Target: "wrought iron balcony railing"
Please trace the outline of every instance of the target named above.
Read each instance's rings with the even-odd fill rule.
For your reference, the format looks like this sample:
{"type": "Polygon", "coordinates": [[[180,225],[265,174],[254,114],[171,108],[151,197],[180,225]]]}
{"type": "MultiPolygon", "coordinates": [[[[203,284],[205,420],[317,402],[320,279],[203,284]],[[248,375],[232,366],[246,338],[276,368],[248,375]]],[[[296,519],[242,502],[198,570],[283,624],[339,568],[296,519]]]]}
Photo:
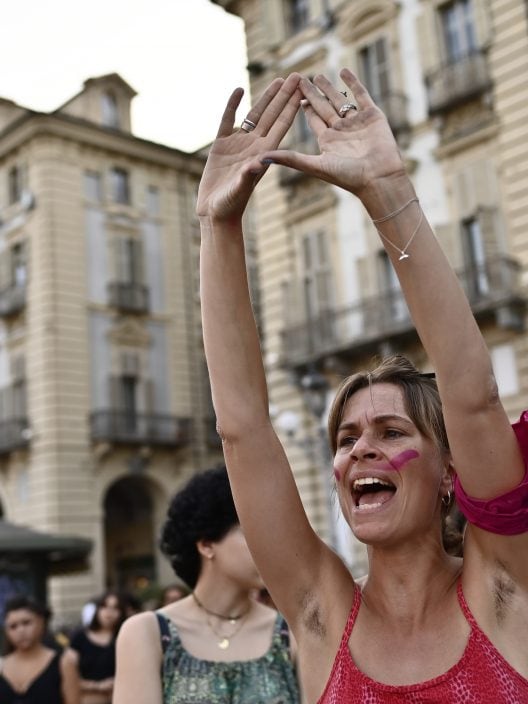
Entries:
{"type": "Polygon", "coordinates": [[[484,50],[477,50],[462,58],[448,62],[426,75],[425,80],[427,90],[429,114],[433,115],[445,112],[463,103],[475,98],[489,90],[492,84],[486,56],[484,50]]]}
{"type": "Polygon", "coordinates": [[[0,317],[9,317],[17,314],[26,306],[26,286],[24,285],[14,284],[0,291],[0,317]]]}
{"type": "Polygon", "coordinates": [[[149,289],[145,285],[133,282],[113,282],[108,285],[109,305],[124,311],[134,313],[146,313],[149,309],[149,289]]]}
{"type": "Polygon", "coordinates": [[[122,444],[134,444],[157,445],[172,447],[178,447],[188,444],[190,437],[191,420],[187,418],[179,418],[170,415],[135,413],[130,410],[96,410],[90,415],[91,437],[94,441],[122,444]]]}
{"type": "MultiPolygon", "coordinates": [[[[331,355],[342,355],[349,357],[362,352],[376,351],[381,343],[417,337],[401,290],[397,289],[383,294],[367,298],[352,305],[339,309],[322,311],[317,317],[284,330],[282,334],[282,361],[285,367],[298,367],[331,355]]],[[[524,329],[524,315],[526,300],[519,292],[518,285],[520,265],[515,261],[505,257],[498,257],[480,266],[472,266],[458,272],[458,277],[465,291],[477,319],[489,315],[495,315],[497,325],[518,330],[524,329]]]]}
{"type": "Polygon", "coordinates": [[[6,455],[14,451],[28,447],[31,435],[29,427],[29,423],[27,418],[19,417],[21,418],[11,418],[0,420],[0,455],[6,455]]]}

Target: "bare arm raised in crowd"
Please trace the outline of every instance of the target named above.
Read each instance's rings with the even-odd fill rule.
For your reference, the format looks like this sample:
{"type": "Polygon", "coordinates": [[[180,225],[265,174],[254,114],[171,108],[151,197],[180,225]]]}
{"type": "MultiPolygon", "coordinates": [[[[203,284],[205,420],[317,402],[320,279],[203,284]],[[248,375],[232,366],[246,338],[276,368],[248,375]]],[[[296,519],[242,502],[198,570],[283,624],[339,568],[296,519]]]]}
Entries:
{"type": "MultiPolygon", "coordinates": [[[[307,100],[305,108],[308,121],[319,142],[321,155],[306,155],[285,151],[274,151],[265,158],[295,168],[339,186],[359,197],[371,218],[376,221],[396,212],[395,216],[377,224],[384,245],[398,276],[414,323],[435,370],[455,469],[466,492],[475,499],[488,499],[501,495],[519,485],[525,473],[525,467],[509,420],[499,398],[489,353],[460,284],[422,212],[386,118],[375,105],[367,91],[351,71],[344,69],[341,76],[357,101],[358,110],[350,110],[343,119],[338,111],[346,100],[341,92],[323,76],[316,77],[313,84],[304,78],[300,85],[307,100]]],[[[528,547],[526,535],[506,538],[477,530],[469,530],[489,560],[510,554],[512,573],[524,583],[528,583],[528,568],[519,551],[528,547]]]]}

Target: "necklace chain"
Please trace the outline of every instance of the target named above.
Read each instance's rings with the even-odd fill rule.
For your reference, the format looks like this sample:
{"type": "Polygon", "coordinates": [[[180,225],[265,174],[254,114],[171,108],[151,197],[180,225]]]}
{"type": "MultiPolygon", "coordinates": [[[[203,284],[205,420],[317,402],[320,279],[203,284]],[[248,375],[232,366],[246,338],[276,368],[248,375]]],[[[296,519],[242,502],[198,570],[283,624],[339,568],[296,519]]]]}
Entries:
{"type": "Polygon", "coordinates": [[[230,615],[220,614],[207,608],[204,605],[197,596],[195,592],[192,593],[193,598],[198,607],[210,616],[213,616],[224,621],[228,621],[233,624],[242,619],[249,611],[251,607],[251,601],[245,610],[238,614],[234,615],[230,615]]]}
{"type": "Polygon", "coordinates": [[[224,634],[218,631],[214,626],[208,614],[206,612],[205,618],[208,626],[217,639],[217,645],[221,650],[225,650],[229,648],[232,639],[238,634],[245,622],[248,611],[246,611],[235,623],[235,629],[229,634],[224,634]]]}

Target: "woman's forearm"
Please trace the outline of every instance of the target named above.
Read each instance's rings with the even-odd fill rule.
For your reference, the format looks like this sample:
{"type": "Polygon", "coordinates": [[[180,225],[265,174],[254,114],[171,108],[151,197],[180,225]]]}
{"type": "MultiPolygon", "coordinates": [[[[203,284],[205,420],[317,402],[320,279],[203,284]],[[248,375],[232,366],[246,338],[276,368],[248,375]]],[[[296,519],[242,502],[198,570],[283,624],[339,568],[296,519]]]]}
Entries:
{"type": "Polygon", "coordinates": [[[466,297],[457,277],[440,246],[418,202],[410,202],[416,195],[412,184],[405,174],[397,178],[373,183],[360,194],[362,202],[372,219],[379,219],[409,203],[400,213],[382,223],[374,224],[397,273],[413,320],[421,340],[436,371],[444,400],[450,399],[461,404],[467,404],[468,412],[484,407],[497,397],[489,354],[466,297]],[[402,258],[402,251],[408,256],[402,258]]]}
{"type": "Polygon", "coordinates": [[[200,282],[204,343],[212,389],[213,401],[221,434],[225,437],[234,437],[237,433],[244,432],[249,424],[253,425],[268,418],[268,397],[260,345],[249,294],[241,219],[219,221],[204,216],[200,220],[202,239],[201,243],[200,282]]]}

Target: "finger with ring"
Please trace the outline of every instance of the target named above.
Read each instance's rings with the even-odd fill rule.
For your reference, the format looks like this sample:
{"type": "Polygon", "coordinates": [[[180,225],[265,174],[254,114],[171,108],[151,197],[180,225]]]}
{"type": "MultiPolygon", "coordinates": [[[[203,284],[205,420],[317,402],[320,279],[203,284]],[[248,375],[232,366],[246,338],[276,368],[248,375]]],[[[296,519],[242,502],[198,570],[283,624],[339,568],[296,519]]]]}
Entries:
{"type": "Polygon", "coordinates": [[[256,123],[247,118],[245,118],[242,122],[240,129],[248,133],[252,131],[256,128],[256,123]]]}
{"type": "Polygon", "coordinates": [[[357,111],[358,109],[356,105],[351,103],[346,103],[340,107],[338,111],[341,117],[345,117],[350,110],[352,110],[357,111]]]}

